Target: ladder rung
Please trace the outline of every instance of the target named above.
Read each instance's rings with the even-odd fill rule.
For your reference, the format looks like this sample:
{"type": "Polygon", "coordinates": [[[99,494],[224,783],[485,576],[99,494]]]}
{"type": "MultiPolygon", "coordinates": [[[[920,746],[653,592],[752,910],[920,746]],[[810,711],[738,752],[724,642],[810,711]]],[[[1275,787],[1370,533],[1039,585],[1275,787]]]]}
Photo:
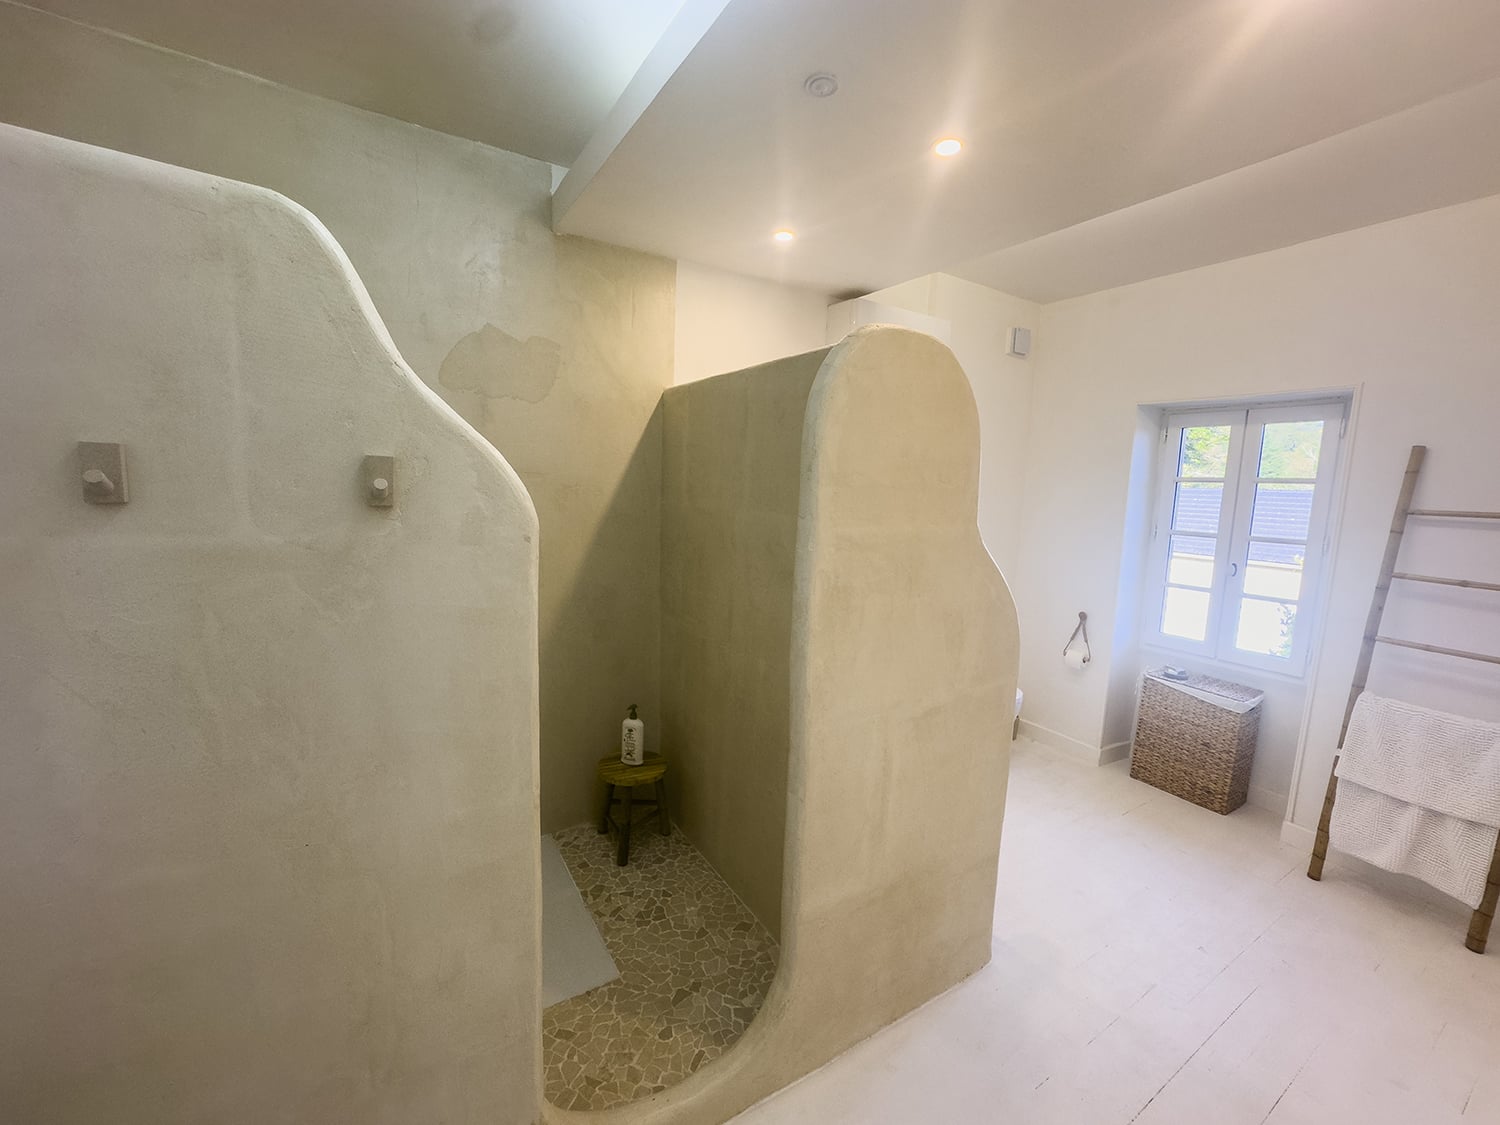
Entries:
{"type": "Polygon", "coordinates": [[[1500,592],[1500,584],[1469,580],[1398,572],[1393,574],[1391,578],[1418,582],[1481,590],[1494,591],[1500,592]]]}
{"type": "Polygon", "coordinates": [[[1408,516],[1415,516],[1433,518],[1472,519],[1500,519],[1500,512],[1489,511],[1436,510],[1432,509],[1412,509],[1408,511],[1408,516]]]}
{"type": "Polygon", "coordinates": [[[1384,644],[1465,659],[1500,665],[1500,656],[1490,655],[1432,645],[1379,635],[1374,638],[1375,642],[1384,644]]]}

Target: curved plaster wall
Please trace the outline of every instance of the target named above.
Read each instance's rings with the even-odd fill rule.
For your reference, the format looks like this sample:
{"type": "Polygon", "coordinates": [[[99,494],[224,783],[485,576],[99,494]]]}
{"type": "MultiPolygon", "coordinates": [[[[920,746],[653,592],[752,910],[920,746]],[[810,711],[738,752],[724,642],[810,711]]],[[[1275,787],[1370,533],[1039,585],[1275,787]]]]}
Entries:
{"type": "Polygon", "coordinates": [[[310,214],[268,191],[0,125],[0,682],[0,902],[0,1106],[7,1121],[50,1122],[531,1122],[540,1112],[536,518],[527,494],[504,461],[415,378],[398,355],[343,253],[310,214]],[[102,508],[82,503],[73,446],[79,439],[127,443],[129,504],[102,508]],[[356,483],[365,453],[395,454],[397,506],[368,508],[356,483]]]}
{"type": "Polygon", "coordinates": [[[691,835],[717,814],[742,827],[716,836],[708,855],[734,886],[742,871],[775,869],[768,826],[785,823],[780,898],[781,965],[762,1010],[738,1044],[670,1091],[613,1110],[581,1115],[547,1107],[548,1121],[703,1123],[722,1121],[813,1069],[988,963],[1018,653],[1015,606],[976,529],[980,426],[968,382],[949,350],[931,337],[896,328],[865,328],[833,348],[670,390],[665,411],[664,555],[689,552],[665,571],[663,648],[671,660],[664,675],[681,737],[697,731],[710,747],[669,744],[691,835]],[[785,790],[774,793],[753,779],[777,771],[776,754],[784,753],[785,790]],[[744,675],[774,675],[778,660],[787,673],[787,692],[744,675]],[[684,667],[730,660],[721,672],[683,679],[684,667]],[[790,443],[752,439],[779,428],[801,436],[790,443]],[[701,647],[715,631],[736,638],[722,650],[701,647]],[[749,716],[744,743],[722,735],[749,716]],[[707,595],[685,595],[673,585],[709,588],[707,595]],[[742,786],[710,779],[749,777],[742,786]]]}

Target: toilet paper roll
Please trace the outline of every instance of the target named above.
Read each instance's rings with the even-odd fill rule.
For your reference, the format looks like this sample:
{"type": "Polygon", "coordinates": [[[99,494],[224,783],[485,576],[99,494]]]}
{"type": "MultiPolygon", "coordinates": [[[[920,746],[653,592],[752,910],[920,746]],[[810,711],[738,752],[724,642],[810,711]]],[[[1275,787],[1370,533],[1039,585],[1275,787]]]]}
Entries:
{"type": "Polygon", "coordinates": [[[1064,653],[1063,658],[1064,662],[1070,669],[1079,670],[1083,668],[1086,662],[1083,652],[1079,650],[1070,648],[1064,653]]]}

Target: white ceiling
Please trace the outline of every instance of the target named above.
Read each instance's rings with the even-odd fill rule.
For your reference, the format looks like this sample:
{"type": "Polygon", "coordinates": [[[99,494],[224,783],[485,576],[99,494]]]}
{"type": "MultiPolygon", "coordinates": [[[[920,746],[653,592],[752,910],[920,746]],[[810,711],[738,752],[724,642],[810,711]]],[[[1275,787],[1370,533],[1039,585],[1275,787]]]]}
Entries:
{"type": "Polygon", "coordinates": [[[294,88],[561,165],[571,165],[663,33],[684,0],[24,0],[30,5],[263,77],[294,88]]]}
{"type": "Polygon", "coordinates": [[[837,291],[865,291],[944,269],[1025,296],[1052,300],[1500,191],[1500,97],[1483,84],[1500,76],[1500,0],[822,0],[733,0],[635,120],[615,128],[608,150],[574,166],[554,201],[557,228],[746,273],[837,291]],[[821,102],[803,95],[802,80],[818,69],[838,74],[841,91],[821,102]],[[963,155],[944,162],[929,153],[932,142],[950,133],[967,141],[963,155]],[[796,243],[777,246],[768,235],[781,226],[798,231],[796,243]]]}
{"type": "Polygon", "coordinates": [[[26,0],[32,5],[381,113],[571,167],[553,202],[558,230],[836,293],[866,292],[941,269],[1036,300],[1052,300],[1238,256],[1500,191],[1500,0],[26,0]],[[802,93],[812,71],[835,72],[842,89],[824,101],[802,93]],[[965,139],[965,152],[944,162],[929,147],[946,134],[965,139]],[[799,233],[790,246],[769,239],[781,226],[799,233]]]}
{"type": "Polygon", "coordinates": [[[1500,192],[1500,143],[1494,142],[1500,127],[1500,79],[1494,79],[1321,141],[1118,211],[947,267],[945,271],[1009,293],[1047,302],[1227,260],[1500,192]]]}

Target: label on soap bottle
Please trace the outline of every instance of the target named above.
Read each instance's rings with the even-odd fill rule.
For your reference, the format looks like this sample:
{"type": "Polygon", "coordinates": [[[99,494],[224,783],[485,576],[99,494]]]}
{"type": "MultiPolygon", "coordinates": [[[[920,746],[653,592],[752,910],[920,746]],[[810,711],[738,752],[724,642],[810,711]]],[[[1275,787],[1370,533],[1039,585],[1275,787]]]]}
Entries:
{"type": "Polygon", "coordinates": [[[622,723],[621,750],[621,761],[628,765],[642,765],[644,758],[644,746],[643,721],[633,718],[626,718],[622,723]]]}

